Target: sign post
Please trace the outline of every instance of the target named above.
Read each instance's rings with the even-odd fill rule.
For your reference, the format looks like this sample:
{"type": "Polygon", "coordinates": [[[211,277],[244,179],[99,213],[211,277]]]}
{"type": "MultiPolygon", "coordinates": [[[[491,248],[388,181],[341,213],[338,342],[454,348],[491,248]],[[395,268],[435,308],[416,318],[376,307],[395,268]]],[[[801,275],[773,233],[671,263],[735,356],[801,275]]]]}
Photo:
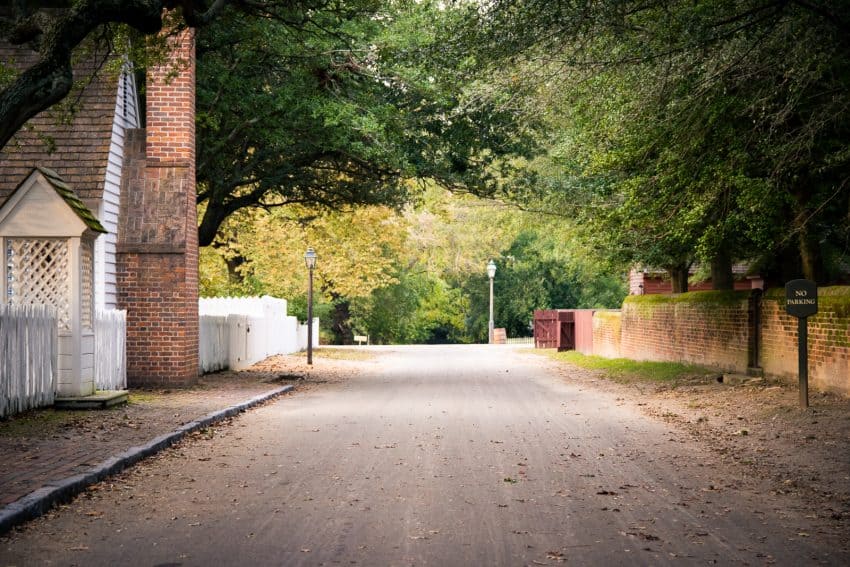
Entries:
{"type": "Polygon", "coordinates": [[[807,318],[818,313],[817,287],[815,282],[803,279],[788,281],[785,286],[786,294],[786,313],[798,318],[798,366],[800,393],[800,405],[804,408],[809,407],[808,392],[808,359],[807,336],[807,318]]]}

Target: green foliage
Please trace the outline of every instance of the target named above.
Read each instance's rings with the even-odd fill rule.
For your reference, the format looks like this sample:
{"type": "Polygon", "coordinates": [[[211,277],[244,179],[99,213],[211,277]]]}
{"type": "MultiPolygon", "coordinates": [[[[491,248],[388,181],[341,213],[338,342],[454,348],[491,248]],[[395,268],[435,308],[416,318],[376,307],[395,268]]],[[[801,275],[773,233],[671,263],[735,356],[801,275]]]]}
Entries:
{"type": "Polygon", "coordinates": [[[669,295],[660,294],[638,295],[631,295],[626,297],[623,302],[638,305],[667,304],[681,303],[710,306],[713,305],[730,305],[737,304],[748,299],[751,295],[751,291],[727,291],[717,290],[715,291],[700,291],[669,295]]]}
{"type": "MultiPolygon", "coordinates": [[[[623,277],[604,273],[589,262],[580,260],[565,250],[569,242],[554,237],[544,229],[527,229],[520,232],[496,260],[497,272],[494,281],[495,325],[506,329],[508,337],[530,336],[533,310],[559,308],[592,308],[619,307],[625,294],[623,277]]],[[[470,333],[479,338],[487,336],[489,291],[486,274],[482,273],[476,277],[469,278],[464,285],[471,302],[470,333]]]]}
{"type": "Polygon", "coordinates": [[[198,43],[198,160],[199,202],[206,204],[200,227],[201,245],[210,244],[224,219],[241,208],[299,204],[336,209],[353,204],[386,204],[399,207],[408,200],[411,179],[435,181],[445,186],[488,196],[497,190],[499,178],[511,172],[511,158],[528,154],[534,146],[517,116],[491,104],[467,106],[460,86],[401,56],[435,40],[431,28],[419,25],[422,20],[442,13],[428,3],[406,2],[380,3],[369,0],[346,0],[312,11],[302,26],[282,25],[279,21],[252,17],[233,9],[200,33],[198,43]]]}
{"type": "Polygon", "coordinates": [[[452,343],[469,341],[464,332],[464,319],[467,303],[459,290],[449,288],[443,280],[422,272],[404,271],[398,274],[398,282],[374,292],[367,301],[355,302],[352,309],[352,324],[355,329],[365,329],[373,343],[379,344],[396,343],[452,343]]]}
{"type": "Polygon", "coordinates": [[[778,280],[804,273],[819,281],[840,281],[850,255],[848,127],[850,120],[850,47],[845,29],[850,13],[846,4],[777,3],[767,0],[690,2],[600,2],[577,7],[571,2],[523,0],[467,7],[463,21],[447,33],[458,38],[451,45],[472,50],[478,62],[476,70],[496,82],[519,81],[545,111],[551,130],[548,155],[531,163],[541,184],[515,179],[518,199],[538,196],[544,208],[578,219],[588,245],[613,260],[682,270],[696,260],[707,262],[726,257],[756,261],[762,274],[778,280]]]}
{"type": "Polygon", "coordinates": [[[242,212],[229,219],[224,227],[231,237],[201,252],[201,283],[203,294],[216,295],[272,294],[290,300],[290,312],[304,319],[306,279],[302,253],[309,244],[319,253],[316,312],[331,343],[350,342],[353,334],[368,334],[373,343],[447,343],[487,341],[489,290],[485,267],[491,257],[499,264],[495,284],[496,326],[507,327],[509,336],[528,336],[534,308],[618,307],[625,293],[623,271],[609,273],[574,245],[571,230],[562,223],[500,204],[432,188],[425,192],[419,206],[409,208],[402,216],[379,206],[334,213],[289,207],[294,219],[280,210],[267,214],[242,212]]]}
{"type": "Polygon", "coordinates": [[[505,327],[509,337],[528,336],[534,309],[582,307],[618,307],[625,294],[623,271],[619,270],[612,272],[599,264],[577,247],[572,229],[563,221],[506,207],[500,203],[466,199],[432,192],[425,210],[417,211],[415,217],[422,223],[412,236],[413,242],[433,244],[424,247],[421,261],[431,274],[440,274],[444,281],[460,293],[464,304],[463,336],[470,341],[486,341],[489,316],[489,285],[485,268],[487,261],[492,258],[498,266],[494,282],[494,319],[496,327],[505,327]]]}

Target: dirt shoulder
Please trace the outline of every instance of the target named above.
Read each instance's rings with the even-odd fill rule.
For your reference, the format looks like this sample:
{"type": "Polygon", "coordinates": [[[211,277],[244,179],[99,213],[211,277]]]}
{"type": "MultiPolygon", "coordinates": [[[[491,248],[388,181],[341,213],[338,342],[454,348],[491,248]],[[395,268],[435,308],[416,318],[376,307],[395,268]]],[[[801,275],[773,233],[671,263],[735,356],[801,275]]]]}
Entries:
{"type": "Polygon", "coordinates": [[[810,408],[800,409],[797,385],[762,379],[736,380],[732,383],[719,383],[716,375],[682,378],[666,383],[609,379],[603,372],[587,370],[558,360],[558,371],[564,379],[616,394],[621,401],[638,406],[647,414],[667,422],[686,433],[689,439],[709,447],[716,456],[716,464],[728,471],[724,481],[727,485],[746,484],[758,487],[784,499],[790,507],[811,519],[815,519],[824,531],[838,535],[850,546],[850,399],[830,393],[810,392],[810,408]]]}

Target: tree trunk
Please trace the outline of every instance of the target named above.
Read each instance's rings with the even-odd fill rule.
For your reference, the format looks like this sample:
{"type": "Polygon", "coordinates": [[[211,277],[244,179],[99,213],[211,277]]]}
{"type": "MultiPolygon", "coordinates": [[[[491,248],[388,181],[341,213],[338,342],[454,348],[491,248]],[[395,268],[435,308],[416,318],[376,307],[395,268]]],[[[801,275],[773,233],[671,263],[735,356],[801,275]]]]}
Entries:
{"type": "Polygon", "coordinates": [[[213,243],[220,227],[222,223],[227,217],[230,211],[225,207],[218,204],[212,199],[208,199],[206,208],[198,228],[198,234],[199,246],[209,246],[213,243]]]}
{"type": "Polygon", "coordinates": [[[353,332],[350,326],[350,303],[346,300],[336,300],[334,303],[334,309],[332,315],[332,325],[331,329],[334,334],[336,344],[342,344],[344,345],[353,344],[353,332]]]}
{"type": "MultiPolygon", "coordinates": [[[[162,27],[163,0],[100,0],[60,4],[74,4],[73,8],[41,12],[39,17],[31,12],[16,14],[22,16],[22,20],[6,29],[0,30],[0,35],[14,45],[23,45],[38,38],[40,60],[0,89],[0,150],[4,147],[15,133],[31,118],[63,99],[69,93],[73,83],[71,63],[71,53],[83,40],[103,24],[114,22],[126,23],[146,36],[158,32],[162,27]]],[[[21,1],[20,5],[30,4],[21,1]]]]}
{"type": "Polygon", "coordinates": [[[689,264],[680,264],[680,265],[669,268],[668,271],[671,277],[672,289],[672,293],[683,293],[688,291],[689,264]]]}
{"type": "Polygon", "coordinates": [[[820,244],[815,237],[811,235],[806,224],[800,226],[798,233],[799,237],[799,250],[801,262],[802,276],[806,279],[816,282],[821,282],[825,280],[825,268],[820,248],[820,244]]]}
{"type": "Polygon", "coordinates": [[[226,243],[217,241],[212,244],[215,249],[224,251],[222,256],[228,271],[228,282],[231,284],[242,284],[245,279],[244,273],[239,268],[247,263],[247,258],[239,254],[232,254],[230,244],[237,244],[235,235],[226,243]]]}
{"type": "Polygon", "coordinates": [[[238,255],[224,259],[228,270],[228,282],[231,284],[240,284],[244,282],[244,275],[239,268],[245,264],[247,260],[244,256],[238,255]]]}
{"type": "Polygon", "coordinates": [[[806,181],[802,181],[790,191],[795,201],[794,211],[795,215],[794,224],[798,237],[798,247],[801,263],[802,277],[817,282],[824,281],[826,272],[820,245],[816,234],[812,233],[813,219],[810,212],[811,192],[805,189],[807,185],[806,181]]]}
{"type": "Polygon", "coordinates": [[[711,262],[711,267],[712,289],[717,290],[734,290],[734,281],[732,269],[732,259],[728,247],[723,246],[715,255],[711,262]]]}

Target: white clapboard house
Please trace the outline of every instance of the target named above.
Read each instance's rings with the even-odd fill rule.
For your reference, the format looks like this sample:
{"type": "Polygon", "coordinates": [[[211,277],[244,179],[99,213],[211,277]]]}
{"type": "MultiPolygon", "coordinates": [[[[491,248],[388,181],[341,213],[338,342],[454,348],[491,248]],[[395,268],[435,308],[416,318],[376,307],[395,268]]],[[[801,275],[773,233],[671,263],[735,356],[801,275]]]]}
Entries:
{"type": "MultiPolygon", "coordinates": [[[[58,322],[57,393],[64,396],[87,396],[99,388],[119,388],[125,385],[123,362],[123,336],[115,336],[115,329],[107,329],[95,336],[98,321],[117,320],[116,246],[118,238],[125,131],[140,126],[138,98],[134,77],[126,65],[122,72],[103,67],[91,79],[93,67],[82,64],[75,69],[75,83],[79,84],[65,102],[74,108],[55,107],[32,118],[0,153],[0,302],[13,305],[42,304],[54,308],[58,322]]],[[[31,64],[37,55],[27,50],[0,44],[0,60],[20,69],[31,64]]]]}

